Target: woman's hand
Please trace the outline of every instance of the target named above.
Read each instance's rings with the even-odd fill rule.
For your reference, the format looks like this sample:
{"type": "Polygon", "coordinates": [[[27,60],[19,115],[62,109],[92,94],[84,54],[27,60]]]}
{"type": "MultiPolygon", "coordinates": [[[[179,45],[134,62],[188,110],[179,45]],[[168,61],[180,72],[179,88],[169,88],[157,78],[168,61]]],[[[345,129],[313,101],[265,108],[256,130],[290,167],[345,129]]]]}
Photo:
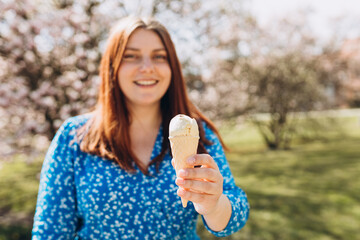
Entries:
{"type": "Polygon", "coordinates": [[[206,154],[197,154],[188,158],[187,161],[188,165],[194,167],[199,165],[202,167],[192,168],[187,168],[179,170],[177,178],[176,183],[179,187],[177,194],[181,197],[190,201],[194,204],[195,209],[198,213],[202,215],[206,215],[210,214],[216,210],[220,198],[223,192],[223,178],[215,161],[210,155],[206,154]]]}

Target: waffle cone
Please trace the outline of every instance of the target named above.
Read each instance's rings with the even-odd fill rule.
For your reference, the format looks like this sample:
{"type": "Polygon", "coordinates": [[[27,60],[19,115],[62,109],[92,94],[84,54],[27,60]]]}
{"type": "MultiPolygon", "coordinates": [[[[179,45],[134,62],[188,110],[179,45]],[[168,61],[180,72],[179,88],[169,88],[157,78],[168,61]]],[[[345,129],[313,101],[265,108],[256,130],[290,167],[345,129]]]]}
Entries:
{"type": "MultiPolygon", "coordinates": [[[[174,163],[175,170],[177,176],[179,170],[185,168],[192,168],[193,166],[187,164],[186,160],[188,157],[197,153],[197,149],[199,140],[199,137],[189,136],[176,136],[174,137],[169,137],[174,163]]],[[[188,201],[182,198],[181,197],[182,204],[184,208],[187,206],[188,201]]]]}

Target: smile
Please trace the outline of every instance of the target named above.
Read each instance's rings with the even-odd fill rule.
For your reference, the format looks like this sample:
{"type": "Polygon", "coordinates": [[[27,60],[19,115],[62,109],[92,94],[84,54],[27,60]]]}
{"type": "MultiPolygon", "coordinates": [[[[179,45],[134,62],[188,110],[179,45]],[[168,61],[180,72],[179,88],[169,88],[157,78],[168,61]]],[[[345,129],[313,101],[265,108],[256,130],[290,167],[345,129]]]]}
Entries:
{"type": "Polygon", "coordinates": [[[139,86],[150,86],[154,85],[158,83],[158,80],[137,80],[139,81],[135,81],[134,83],[139,86]]]}

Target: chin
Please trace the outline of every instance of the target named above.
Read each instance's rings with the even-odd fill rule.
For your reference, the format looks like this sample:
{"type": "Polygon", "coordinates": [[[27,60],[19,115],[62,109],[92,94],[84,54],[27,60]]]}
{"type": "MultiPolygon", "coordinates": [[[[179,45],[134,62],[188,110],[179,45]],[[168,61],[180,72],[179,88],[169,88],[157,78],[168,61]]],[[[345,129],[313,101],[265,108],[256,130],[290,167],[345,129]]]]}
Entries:
{"type": "Polygon", "coordinates": [[[149,100],[144,100],[132,101],[128,103],[131,105],[132,105],[144,107],[148,107],[160,105],[160,98],[159,100],[155,100],[151,99],[153,100],[147,99],[149,100]]]}

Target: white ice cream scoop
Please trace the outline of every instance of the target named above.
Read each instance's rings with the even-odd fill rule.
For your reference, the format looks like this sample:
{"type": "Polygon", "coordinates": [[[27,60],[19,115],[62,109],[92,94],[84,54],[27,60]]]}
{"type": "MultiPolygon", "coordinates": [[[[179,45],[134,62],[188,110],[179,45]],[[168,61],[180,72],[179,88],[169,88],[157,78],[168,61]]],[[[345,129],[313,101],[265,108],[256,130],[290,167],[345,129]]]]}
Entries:
{"type": "Polygon", "coordinates": [[[174,117],[170,122],[169,129],[169,135],[170,137],[179,136],[193,136],[197,137],[199,136],[199,132],[197,123],[195,119],[191,118],[188,116],[183,114],[179,114],[174,117]]]}

